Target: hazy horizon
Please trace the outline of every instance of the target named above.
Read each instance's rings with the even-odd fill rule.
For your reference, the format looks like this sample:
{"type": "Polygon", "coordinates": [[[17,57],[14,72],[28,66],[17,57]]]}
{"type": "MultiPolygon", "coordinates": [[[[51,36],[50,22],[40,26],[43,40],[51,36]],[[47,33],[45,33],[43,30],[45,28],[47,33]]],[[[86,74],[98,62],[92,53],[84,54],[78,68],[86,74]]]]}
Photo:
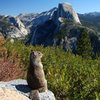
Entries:
{"type": "Polygon", "coordinates": [[[39,1],[39,0],[34,1],[30,0],[31,1],[25,0],[0,0],[0,15],[11,15],[15,16],[20,14],[21,13],[27,14],[28,13],[40,13],[44,11],[47,11],[53,8],[53,7],[57,7],[59,3],[70,3],[77,13],[82,13],[80,14],[91,12],[100,12],[100,5],[99,7],[100,1],[96,0],[83,0],[85,1],[81,0],[82,1],[76,0],[77,1],[69,0],[54,0],[56,1],[45,0],[41,1],[43,0],[39,1]]]}

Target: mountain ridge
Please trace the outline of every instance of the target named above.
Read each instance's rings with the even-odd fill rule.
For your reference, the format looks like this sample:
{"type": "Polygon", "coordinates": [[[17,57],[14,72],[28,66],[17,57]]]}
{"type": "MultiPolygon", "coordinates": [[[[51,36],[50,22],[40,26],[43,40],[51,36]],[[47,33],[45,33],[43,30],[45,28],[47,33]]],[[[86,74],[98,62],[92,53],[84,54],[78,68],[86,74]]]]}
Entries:
{"type": "MultiPolygon", "coordinates": [[[[23,35],[24,39],[27,35],[29,35],[27,41],[28,44],[37,45],[41,45],[41,44],[45,46],[62,45],[64,45],[64,48],[68,48],[73,51],[74,49],[74,52],[77,47],[76,43],[77,45],[78,38],[81,33],[81,29],[83,29],[83,28],[89,31],[89,34],[91,38],[91,41],[94,48],[95,46],[94,51],[95,51],[99,50],[100,46],[100,42],[99,40],[100,36],[97,29],[97,32],[96,29],[91,27],[92,23],[90,22],[93,22],[92,16],[91,19],[88,23],[87,18],[89,17],[84,18],[85,16],[89,16],[90,12],[89,14],[81,15],[83,14],[77,14],[75,10],[73,9],[72,5],[63,3],[59,3],[58,6],[53,8],[48,11],[43,12],[38,14],[32,14],[34,13],[28,14],[21,14],[17,16],[17,17],[12,17],[8,16],[8,21],[11,25],[13,22],[14,31],[11,35],[11,33],[9,35],[9,30],[8,30],[5,32],[7,36],[12,35],[14,37],[12,38],[18,38],[18,36],[16,37],[16,35],[20,34],[20,37],[23,35]],[[24,33],[22,30],[22,33],[20,28],[22,27],[23,28],[27,31],[27,34],[24,33]],[[17,21],[17,20],[17,18],[18,16],[19,21],[17,21]],[[18,24],[19,26],[21,25],[21,27],[19,27],[18,28],[18,24]],[[93,30],[95,31],[91,31],[91,29],[93,30]],[[13,21],[11,20],[12,18],[13,20],[13,21]],[[62,31],[63,29],[63,33],[62,31]],[[21,21],[21,24],[20,23],[21,21]],[[88,27],[90,28],[87,28],[88,27]]],[[[0,19],[2,19],[2,15],[1,17],[0,19]]],[[[92,15],[94,15],[93,13],[92,15]]],[[[11,31],[12,33],[12,30],[11,31]]]]}

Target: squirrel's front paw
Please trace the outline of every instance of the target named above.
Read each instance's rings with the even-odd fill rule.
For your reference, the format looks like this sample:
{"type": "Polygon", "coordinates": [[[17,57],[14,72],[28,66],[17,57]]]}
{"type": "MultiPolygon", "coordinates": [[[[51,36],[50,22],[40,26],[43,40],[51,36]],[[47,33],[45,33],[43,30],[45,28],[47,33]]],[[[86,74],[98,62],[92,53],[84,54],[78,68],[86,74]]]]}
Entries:
{"type": "Polygon", "coordinates": [[[29,98],[32,100],[40,100],[39,91],[37,90],[32,90],[30,93],[29,98]]]}

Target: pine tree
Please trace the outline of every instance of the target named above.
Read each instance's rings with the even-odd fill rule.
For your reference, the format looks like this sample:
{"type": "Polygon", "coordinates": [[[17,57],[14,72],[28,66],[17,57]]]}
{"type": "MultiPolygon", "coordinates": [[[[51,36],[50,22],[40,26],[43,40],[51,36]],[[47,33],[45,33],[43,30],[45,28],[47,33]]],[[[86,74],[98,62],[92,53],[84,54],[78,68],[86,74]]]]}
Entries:
{"type": "Polygon", "coordinates": [[[78,40],[77,45],[77,54],[83,57],[84,58],[91,58],[92,54],[92,49],[91,42],[88,32],[88,30],[84,29],[82,29],[81,32],[81,34],[78,40]]]}

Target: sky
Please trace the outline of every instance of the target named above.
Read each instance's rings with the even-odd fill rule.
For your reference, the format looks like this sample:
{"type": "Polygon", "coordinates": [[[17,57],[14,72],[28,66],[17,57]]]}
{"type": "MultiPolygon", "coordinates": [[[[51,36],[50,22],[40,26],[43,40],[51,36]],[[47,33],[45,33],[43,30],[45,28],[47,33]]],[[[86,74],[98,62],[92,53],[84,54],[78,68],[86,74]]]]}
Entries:
{"type": "Polygon", "coordinates": [[[21,13],[38,13],[52,9],[53,7],[57,7],[59,3],[62,3],[67,2],[71,4],[77,13],[82,13],[93,12],[97,11],[95,12],[100,12],[100,0],[0,0],[0,15],[11,15],[15,16],[21,13]]]}

